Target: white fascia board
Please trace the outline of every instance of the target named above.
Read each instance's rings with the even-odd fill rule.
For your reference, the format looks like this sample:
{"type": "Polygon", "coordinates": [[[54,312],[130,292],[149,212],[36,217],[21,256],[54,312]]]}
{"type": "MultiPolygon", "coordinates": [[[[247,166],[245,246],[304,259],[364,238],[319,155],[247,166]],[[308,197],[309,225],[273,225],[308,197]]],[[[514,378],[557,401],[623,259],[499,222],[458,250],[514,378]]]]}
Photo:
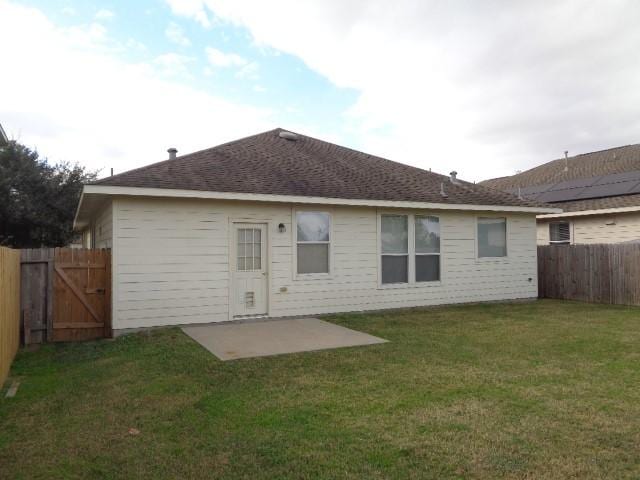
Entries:
{"type": "Polygon", "coordinates": [[[86,185],[85,187],[84,185],[83,188],[75,213],[72,228],[75,231],[78,225],[78,215],[79,217],[81,207],[83,203],[85,192],[86,185]]]}
{"type": "Polygon", "coordinates": [[[537,218],[542,220],[547,219],[559,218],[596,215],[602,215],[618,213],[635,212],[640,211],[640,206],[633,206],[631,207],[620,207],[616,208],[600,209],[577,211],[549,214],[538,215],[537,218]]]}
{"type": "Polygon", "coordinates": [[[337,198],[260,194],[228,192],[218,192],[174,189],[86,185],[83,190],[83,194],[92,194],[180,198],[191,198],[225,200],[311,204],[361,206],[418,209],[494,211],[533,213],[557,213],[563,210],[555,208],[485,205],[435,203],[404,201],[395,201],[360,199],[341,199],[337,198]]]}

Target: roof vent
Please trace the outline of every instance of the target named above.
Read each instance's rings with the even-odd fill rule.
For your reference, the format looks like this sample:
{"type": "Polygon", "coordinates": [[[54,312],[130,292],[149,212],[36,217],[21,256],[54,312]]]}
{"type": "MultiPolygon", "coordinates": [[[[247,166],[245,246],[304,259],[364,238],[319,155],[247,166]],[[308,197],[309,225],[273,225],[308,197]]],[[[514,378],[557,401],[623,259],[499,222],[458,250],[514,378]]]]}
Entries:
{"type": "Polygon", "coordinates": [[[455,171],[451,171],[450,174],[450,179],[451,183],[456,183],[458,182],[457,177],[457,172],[455,171]]]}
{"type": "Polygon", "coordinates": [[[176,159],[177,153],[177,149],[172,147],[167,150],[167,151],[169,154],[169,160],[173,160],[176,159]]]}
{"type": "Polygon", "coordinates": [[[448,196],[448,195],[445,191],[444,187],[444,183],[442,181],[441,183],[441,187],[440,194],[443,198],[447,198],[448,196]]]}
{"type": "Polygon", "coordinates": [[[295,141],[298,139],[298,135],[292,132],[286,131],[282,131],[280,132],[279,133],[279,137],[290,141],[295,141]]]}

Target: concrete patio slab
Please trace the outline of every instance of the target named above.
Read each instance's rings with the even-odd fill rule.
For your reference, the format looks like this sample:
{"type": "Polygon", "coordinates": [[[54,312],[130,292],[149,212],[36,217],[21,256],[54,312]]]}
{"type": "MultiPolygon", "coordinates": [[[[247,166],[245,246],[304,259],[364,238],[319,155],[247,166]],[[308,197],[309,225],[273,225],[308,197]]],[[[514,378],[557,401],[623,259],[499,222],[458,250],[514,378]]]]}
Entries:
{"type": "Polygon", "coordinates": [[[377,344],[388,342],[383,339],[314,318],[300,318],[298,319],[285,319],[229,324],[212,324],[181,327],[185,333],[223,361],[236,359],[347,347],[377,344]]]}

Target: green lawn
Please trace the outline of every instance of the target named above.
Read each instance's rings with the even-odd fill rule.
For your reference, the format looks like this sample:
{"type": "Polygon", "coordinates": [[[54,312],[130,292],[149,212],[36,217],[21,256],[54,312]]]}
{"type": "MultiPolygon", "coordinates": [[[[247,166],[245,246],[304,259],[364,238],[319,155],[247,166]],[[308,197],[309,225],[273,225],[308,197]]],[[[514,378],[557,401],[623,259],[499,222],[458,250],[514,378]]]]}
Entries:
{"type": "Polygon", "coordinates": [[[128,336],[112,341],[50,345],[33,352],[20,352],[13,366],[12,377],[22,382],[14,399],[0,398],[0,478],[241,478],[252,479],[313,478],[626,478],[640,478],[640,309],[541,300],[534,303],[475,305],[378,314],[329,316],[325,319],[391,340],[387,344],[222,363],[175,328],[128,336]]]}

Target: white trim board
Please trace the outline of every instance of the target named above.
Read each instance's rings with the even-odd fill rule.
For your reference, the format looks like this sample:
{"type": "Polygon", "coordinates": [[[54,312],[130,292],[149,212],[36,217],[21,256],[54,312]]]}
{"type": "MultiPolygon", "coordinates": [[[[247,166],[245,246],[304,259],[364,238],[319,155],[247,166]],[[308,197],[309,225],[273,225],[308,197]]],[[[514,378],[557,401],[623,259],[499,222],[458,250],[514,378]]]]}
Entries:
{"type": "Polygon", "coordinates": [[[537,215],[537,219],[541,220],[548,219],[571,217],[581,216],[596,215],[604,215],[616,213],[620,213],[633,212],[640,211],[640,206],[634,206],[630,207],[623,207],[603,209],[589,210],[567,212],[537,215]]]}
{"type": "Polygon", "coordinates": [[[358,206],[421,209],[514,212],[548,214],[561,213],[561,209],[554,208],[536,207],[489,205],[461,204],[403,201],[396,201],[365,199],[346,199],[322,197],[226,192],[219,192],[173,189],[92,185],[85,185],[82,194],[76,215],[74,225],[78,222],[78,218],[83,201],[87,195],[115,195],[161,197],[170,198],[191,198],[267,202],[358,206]]]}

